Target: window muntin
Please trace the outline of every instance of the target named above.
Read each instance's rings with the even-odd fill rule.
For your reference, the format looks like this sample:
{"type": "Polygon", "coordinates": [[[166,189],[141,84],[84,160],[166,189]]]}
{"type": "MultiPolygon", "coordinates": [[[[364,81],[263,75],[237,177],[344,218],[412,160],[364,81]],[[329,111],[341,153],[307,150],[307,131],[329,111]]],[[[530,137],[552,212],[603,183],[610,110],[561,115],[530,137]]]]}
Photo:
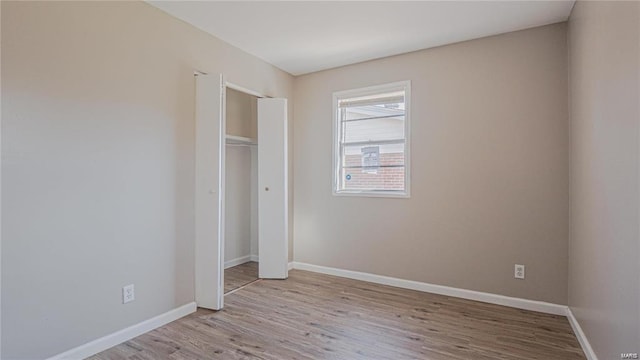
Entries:
{"type": "Polygon", "coordinates": [[[409,114],[408,108],[410,86],[409,82],[398,83],[335,93],[334,98],[335,129],[334,136],[334,194],[339,195],[388,196],[407,197],[409,193],[408,162],[408,134],[409,114]]]}

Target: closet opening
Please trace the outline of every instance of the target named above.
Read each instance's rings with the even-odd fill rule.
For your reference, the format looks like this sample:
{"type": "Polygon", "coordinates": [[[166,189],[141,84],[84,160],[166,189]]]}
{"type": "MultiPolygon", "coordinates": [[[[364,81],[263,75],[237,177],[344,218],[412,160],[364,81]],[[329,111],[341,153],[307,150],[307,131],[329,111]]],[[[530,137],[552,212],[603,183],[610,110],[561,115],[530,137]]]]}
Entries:
{"type": "Polygon", "coordinates": [[[224,294],[230,293],[259,279],[258,221],[258,127],[257,120],[258,116],[257,105],[259,97],[233,88],[227,85],[225,100],[225,150],[224,173],[225,181],[224,200],[225,204],[224,213],[224,270],[223,274],[224,294]]]}

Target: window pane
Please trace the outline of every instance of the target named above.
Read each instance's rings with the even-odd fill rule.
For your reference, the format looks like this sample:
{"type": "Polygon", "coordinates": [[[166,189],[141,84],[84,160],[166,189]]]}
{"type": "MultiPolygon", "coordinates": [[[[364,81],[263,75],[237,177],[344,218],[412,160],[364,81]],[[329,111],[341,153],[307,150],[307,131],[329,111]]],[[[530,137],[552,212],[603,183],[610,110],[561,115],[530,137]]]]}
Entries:
{"type": "Polygon", "coordinates": [[[404,165],[404,143],[397,144],[387,144],[377,145],[373,144],[369,145],[359,145],[343,146],[343,167],[353,167],[374,166],[376,161],[371,160],[371,154],[376,152],[379,154],[378,165],[381,166],[393,166],[404,165]],[[366,161],[370,159],[370,163],[362,163],[366,161]]]}
{"type": "Polygon", "coordinates": [[[400,191],[404,190],[404,180],[405,170],[404,165],[400,167],[394,167],[380,168],[375,172],[362,172],[361,169],[342,169],[343,177],[341,190],[368,190],[391,191],[400,191]]]}
{"type": "Polygon", "coordinates": [[[392,103],[351,107],[344,108],[345,116],[343,120],[353,120],[374,118],[379,117],[383,117],[404,116],[405,111],[403,102],[396,102],[392,103]]]}
{"type": "Polygon", "coordinates": [[[403,139],[405,126],[404,119],[404,115],[387,118],[383,118],[367,120],[350,121],[343,123],[344,138],[344,142],[348,143],[353,142],[369,141],[390,140],[403,139]]]}
{"type": "Polygon", "coordinates": [[[345,107],[352,107],[368,105],[380,105],[394,103],[404,103],[405,92],[402,90],[398,91],[388,92],[383,93],[361,96],[339,99],[338,106],[342,108],[345,107]]]}
{"type": "Polygon", "coordinates": [[[367,145],[359,146],[347,146],[343,147],[343,166],[340,170],[341,183],[341,190],[380,190],[384,191],[397,190],[404,190],[404,176],[405,170],[404,143],[398,144],[367,145]]]}

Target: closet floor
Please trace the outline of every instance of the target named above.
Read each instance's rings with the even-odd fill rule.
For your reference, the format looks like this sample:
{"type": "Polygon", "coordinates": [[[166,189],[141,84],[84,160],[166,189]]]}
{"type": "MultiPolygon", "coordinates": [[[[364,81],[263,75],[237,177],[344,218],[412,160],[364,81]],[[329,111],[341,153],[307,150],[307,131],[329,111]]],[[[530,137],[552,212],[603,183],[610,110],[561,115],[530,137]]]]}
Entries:
{"type": "Polygon", "coordinates": [[[224,292],[225,294],[233,290],[241,287],[254,281],[258,279],[258,262],[251,261],[232,267],[228,268],[224,270],[224,292]]]}

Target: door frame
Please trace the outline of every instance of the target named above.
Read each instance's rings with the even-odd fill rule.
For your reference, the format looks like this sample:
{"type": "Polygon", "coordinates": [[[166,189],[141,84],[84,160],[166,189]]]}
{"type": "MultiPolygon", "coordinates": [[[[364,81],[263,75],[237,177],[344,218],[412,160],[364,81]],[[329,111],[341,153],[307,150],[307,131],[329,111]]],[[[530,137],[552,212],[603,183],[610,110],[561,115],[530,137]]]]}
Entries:
{"type": "MultiPolygon", "coordinates": [[[[223,80],[225,95],[226,93],[226,89],[228,88],[253,96],[260,98],[270,98],[270,96],[267,96],[258,92],[242,86],[238,85],[235,83],[223,80]]],[[[225,110],[225,118],[226,116],[226,108],[225,110]]]]}
{"type": "MultiPolygon", "coordinates": [[[[220,209],[221,214],[219,227],[222,229],[221,231],[222,236],[219,236],[217,240],[221,253],[221,260],[219,265],[221,277],[218,292],[220,294],[220,298],[219,302],[222,308],[224,305],[224,270],[225,238],[225,229],[224,227],[226,219],[225,217],[226,211],[226,146],[222,146],[221,155],[221,183],[222,199],[220,209]]],[[[222,87],[221,107],[222,135],[222,140],[226,145],[226,132],[227,110],[226,104],[228,88],[259,98],[269,98],[269,96],[229,81],[226,81],[223,74],[222,87]]],[[[260,253],[258,249],[258,257],[260,253]]]]}

